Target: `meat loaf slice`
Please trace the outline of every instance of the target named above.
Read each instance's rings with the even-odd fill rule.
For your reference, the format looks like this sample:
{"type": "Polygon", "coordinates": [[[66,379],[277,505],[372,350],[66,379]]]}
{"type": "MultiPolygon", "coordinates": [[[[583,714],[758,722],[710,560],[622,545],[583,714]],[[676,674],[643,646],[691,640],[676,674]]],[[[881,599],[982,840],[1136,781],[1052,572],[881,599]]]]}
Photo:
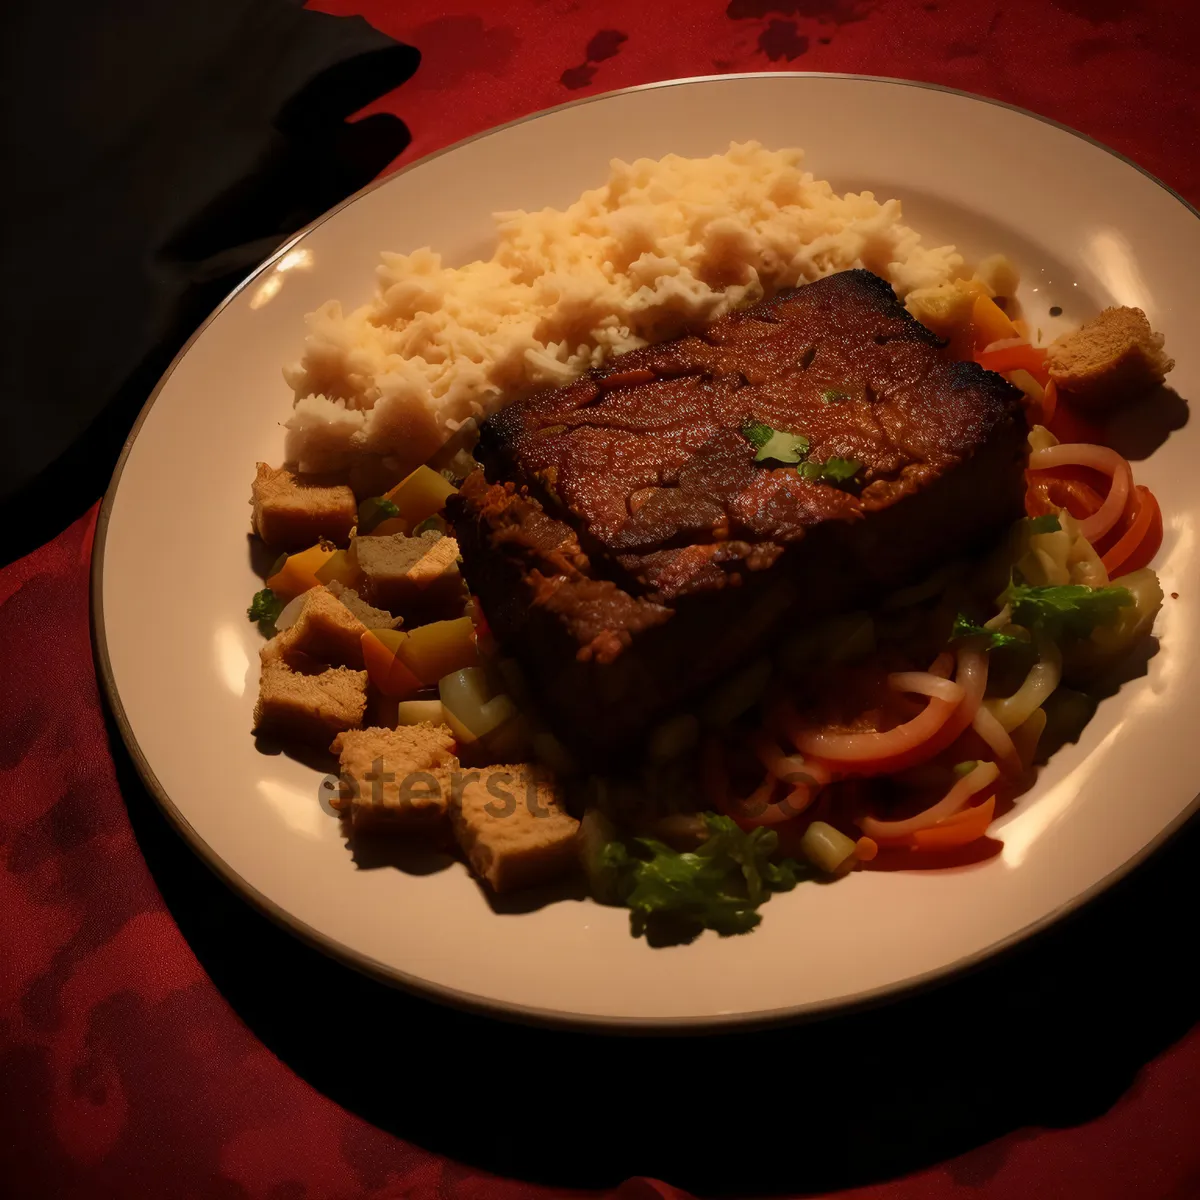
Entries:
{"type": "Polygon", "coordinates": [[[784,620],[791,629],[919,577],[931,568],[990,539],[1021,512],[1025,438],[1019,390],[974,364],[945,360],[937,337],[906,314],[886,281],[862,269],[834,275],[723,318],[695,334],[621,355],[564,388],[512,405],[483,425],[479,452],[488,476],[474,475],[450,505],[467,577],[499,639],[524,661],[546,699],[546,712],[566,741],[593,761],[636,740],[696,690],[758,651],[784,620]],[[859,463],[854,479],[833,484],[803,477],[794,466],[760,461],[743,431],[751,421],[805,436],[813,465],[835,458],[859,463]]]}

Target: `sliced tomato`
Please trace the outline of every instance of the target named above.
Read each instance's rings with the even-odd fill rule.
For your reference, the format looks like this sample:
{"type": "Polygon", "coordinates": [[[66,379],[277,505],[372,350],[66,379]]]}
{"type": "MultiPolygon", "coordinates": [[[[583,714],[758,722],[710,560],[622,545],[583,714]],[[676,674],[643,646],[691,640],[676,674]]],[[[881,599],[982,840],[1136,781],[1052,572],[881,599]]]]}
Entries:
{"type": "Polygon", "coordinates": [[[1104,553],[1101,560],[1111,579],[1147,566],[1160,547],[1163,535],[1161,510],[1156,498],[1148,488],[1138,484],[1133,490],[1123,529],[1120,535],[1104,553]]]}
{"type": "Polygon", "coordinates": [[[1025,343],[1019,345],[1007,346],[999,349],[981,351],[975,355],[975,361],[986,369],[1000,373],[1020,369],[1027,370],[1044,388],[1049,380],[1045,351],[1025,343]]]}
{"type": "Polygon", "coordinates": [[[1077,520],[1085,519],[1100,509],[1103,503],[1103,496],[1086,482],[1070,474],[1040,470],[1027,470],[1025,505],[1027,516],[1034,517],[1055,513],[1065,508],[1077,520]]]}

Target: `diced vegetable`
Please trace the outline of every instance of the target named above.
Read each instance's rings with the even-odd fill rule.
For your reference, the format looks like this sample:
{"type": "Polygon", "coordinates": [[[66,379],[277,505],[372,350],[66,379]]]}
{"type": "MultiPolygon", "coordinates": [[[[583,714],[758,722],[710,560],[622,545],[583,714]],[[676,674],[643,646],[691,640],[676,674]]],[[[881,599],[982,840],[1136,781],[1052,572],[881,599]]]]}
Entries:
{"type": "Polygon", "coordinates": [[[978,295],[974,301],[972,312],[972,320],[975,332],[975,346],[980,350],[995,342],[1019,336],[1011,320],[993,299],[985,295],[978,295]]]}
{"type": "Polygon", "coordinates": [[[285,606],[279,597],[269,588],[264,588],[255,594],[247,611],[250,621],[273,624],[276,620],[285,606]]]}
{"type": "Polygon", "coordinates": [[[318,543],[304,551],[288,556],[282,567],[266,581],[267,587],[284,600],[289,600],[310,589],[322,585],[316,573],[336,552],[335,546],[318,543]]]}
{"type": "Polygon", "coordinates": [[[273,623],[276,632],[281,633],[292,627],[299,619],[305,606],[308,593],[302,593],[285,604],[273,623]]]}
{"type": "Polygon", "coordinates": [[[979,280],[958,280],[926,288],[917,289],[909,293],[905,300],[905,306],[912,316],[934,332],[950,341],[948,351],[952,357],[969,357],[974,345],[974,338],[972,318],[975,299],[980,296],[990,296],[990,290],[979,280]]]}
{"type": "Polygon", "coordinates": [[[411,629],[399,649],[400,657],[414,675],[424,683],[433,685],[452,672],[480,665],[473,624],[469,618],[462,617],[451,620],[438,621],[411,629]]]}
{"type": "Polygon", "coordinates": [[[1122,593],[1126,598],[1114,613],[1114,619],[1093,628],[1087,641],[1072,649],[1071,666],[1076,669],[1083,665],[1102,666],[1123,654],[1150,631],[1163,602],[1163,590],[1155,572],[1148,567],[1119,577],[1108,591],[1122,593]]]}
{"type": "Polygon", "coordinates": [[[605,856],[605,846],[617,839],[617,830],[612,821],[598,808],[590,808],[582,817],[577,836],[580,863],[586,876],[591,894],[599,903],[618,904],[622,901],[619,892],[620,873],[619,868],[605,856]]]}
{"type": "Polygon", "coordinates": [[[363,575],[350,552],[346,550],[338,550],[314,573],[319,583],[326,584],[336,580],[346,587],[358,590],[362,583],[363,575]]]}
{"type": "Polygon", "coordinates": [[[493,695],[485,671],[477,665],[449,673],[439,681],[438,686],[446,721],[460,741],[469,743],[485,737],[516,716],[517,710],[511,698],[505,694],[493,695]]]}
{"type": "Polygon", "coordinates": [[[394,515],[406,522],[406,527],[409,531],[417,524],[442,510],[448,497],[458,490],[438,471],[422,465],[407,476],[384,497],[396,506],[397,511],[394,515]]]}
{"type": "Polygon", "coordinates": [[[357,530],[359,537],[371,534],[380,523],[390,518],[394,518],[399,515],[399,511],[395,503],[385,496],[377,496],[364,499],[358,508],[357,523],[357,530]]]}
{"type": "Polygon", "coordinates": [[[975,355],[975,361],[986,369],[1002,374],[1020,369],[1026,371],[1044,387],[1049,379],[1046,363],[1046,352],[1024,343],[988,351],[981,351],[975,355]]]}
{"type": "Polygon", "coordinates": [[[412,725],[428,722],[435,724],[446,724],[443,706],[439,698],[426,700],[403,700],[396,707],[396,725],[412,725]]]}
{"type": "Polygon", "coordinates": [[[371,682],[384,696],[402,698],[411,695],[420,690],[422,682],[409,668],[399,654],[409,637],[403,631],[382,629],[365,631],[361,638],[364,661],[371,682]]]}
{"type": "Polygon", "coordinates": [[[1019,272],[1012,262],[1003,254],[993,254],[980,261],[975,272],[974,278],[980,281],[994,294],[1007,298],[1015,295],[1020,279],[1019,272]]]}
{"type": "Polygon", "coordinates": [[[966,808],[942,822],[929,828],[919,830],[910,835],[915,849],[929,851],[943,851],[964,846],[985,836],[994,815],[995,797],[991,796],[978,806],[966,808]]]}
{"type": "Polygon", "coordinates": [[[804,875],[804,869],[792,860],[771,861],[778,846],[778,834],[764,826],[744,833],[731,818],[706,813],[710,836],[693,852],[679,852],[653,838],[634,838],[627,844],[616,839],[607,843],[601,854],[601,865],[616,875],[619,900],[631,909],[631,930],[637,937],[663,921],[693,930],[709,927],[724,935],[748,932],[762,920],[756,909],[776,890],[790,890],[804,875]]]}
{"type": "Polygon", "coordinates": [[[786,464],[800,463],[808,453],[810,443],[808,438],[802,434],[778,430],[760,422],[747,422],[741,428],[742,436],[756,449],[755,462],[774,461],[786,464]]]}
{"type": "Polygon", "coordinates": [[[827,875],[836,873],[856,857],[856,841],[827,823],[819,820],[811,823],[805,832],[800,846],[806,858],[827,875]]]}
{"type": "Polygon", "coordinates": [[[979,764],[979,760],[967,760],[955,764],[952,770],[954,775],[958,778],[963,778],[973,772],[979,764]]]}

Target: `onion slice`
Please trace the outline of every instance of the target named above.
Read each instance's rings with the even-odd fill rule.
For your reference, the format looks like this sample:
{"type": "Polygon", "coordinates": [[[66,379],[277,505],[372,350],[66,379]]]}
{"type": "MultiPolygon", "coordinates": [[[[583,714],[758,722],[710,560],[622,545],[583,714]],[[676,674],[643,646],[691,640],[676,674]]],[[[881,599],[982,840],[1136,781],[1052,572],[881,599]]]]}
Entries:
{"type": "Polygon", "coordinates": [[[1070,466],[1082,466],[1102,472],[1111,478],[1111,487],[1101,507],[1079,523],[1081,535],[1094,544],[1114,527],[1127,506],[1132,484],[1132,473],[1128,462],[1114,450],[1108,447],[1087,443],[1067,443],[1032,451],[1028,465],[1031,470],[1049,470],[1070,466]]]}
{"type": "Polygon", "coordinates": [[[904,838],[920,830],[930,828],[953,816],[963,808],[971,797],[991,785],[999,777],[999,769],[995,762],[981,762],[970,772],[954,784],[943,798],[931,807],[907,819],[887,821],[868,816],[860,819],[858,823],[863,833],[876,841],[904,838]]]}

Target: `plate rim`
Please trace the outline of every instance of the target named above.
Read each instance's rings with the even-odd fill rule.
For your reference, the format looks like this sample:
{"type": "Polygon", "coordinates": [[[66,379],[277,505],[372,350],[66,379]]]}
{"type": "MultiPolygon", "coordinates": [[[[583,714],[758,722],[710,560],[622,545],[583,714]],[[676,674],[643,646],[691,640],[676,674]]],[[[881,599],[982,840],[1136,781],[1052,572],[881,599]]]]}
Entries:
{"type": "Polygon", "coordinates": [[[429,153],[369,182],[290,236],[231,289],[178,350],[150,392],[124,442],[112,476],[102,498],[94,532],[89,575],[89,620],[94,662],[106,702],[142,782],[175,831],[220,881],[279,927],[321,953],[380,982],[469,1013],[540,1027],[660,1036],[748,1030],[817,1020],[874,1007],[919,993],[978,968],[1079,911],[1130,874],[1165,846],[1200,810],[1200,793],[1145,846],[1087,889],[1005,937],[929,971],[846,996],[786,1006],[748,1014],[733,1013],[698,1017],[636,1017],[573,1013],[487,997],[421,978],[352,948],[295,916],[249,883],[199,834],[163,787],[142,750],[125,711],[112,669],[105,629],[103,602],[104,557],[109,523],[123,471],[144,422],[178,365],[211,324],[246,288],[314,230],[365,195],[420,166],[482,138],[550,114],[636,92],[750,78],[822,78],[921,88],[1003,108],[1060,130],[1099,149],[1137,171],[1200,220],[1200,208],[1132,158],[1076,128],[1013,103],[937,83],[861,73],[801,71],[753,71],[682,77],[633,85],[566,101],[482,130],[429,153]]]}

